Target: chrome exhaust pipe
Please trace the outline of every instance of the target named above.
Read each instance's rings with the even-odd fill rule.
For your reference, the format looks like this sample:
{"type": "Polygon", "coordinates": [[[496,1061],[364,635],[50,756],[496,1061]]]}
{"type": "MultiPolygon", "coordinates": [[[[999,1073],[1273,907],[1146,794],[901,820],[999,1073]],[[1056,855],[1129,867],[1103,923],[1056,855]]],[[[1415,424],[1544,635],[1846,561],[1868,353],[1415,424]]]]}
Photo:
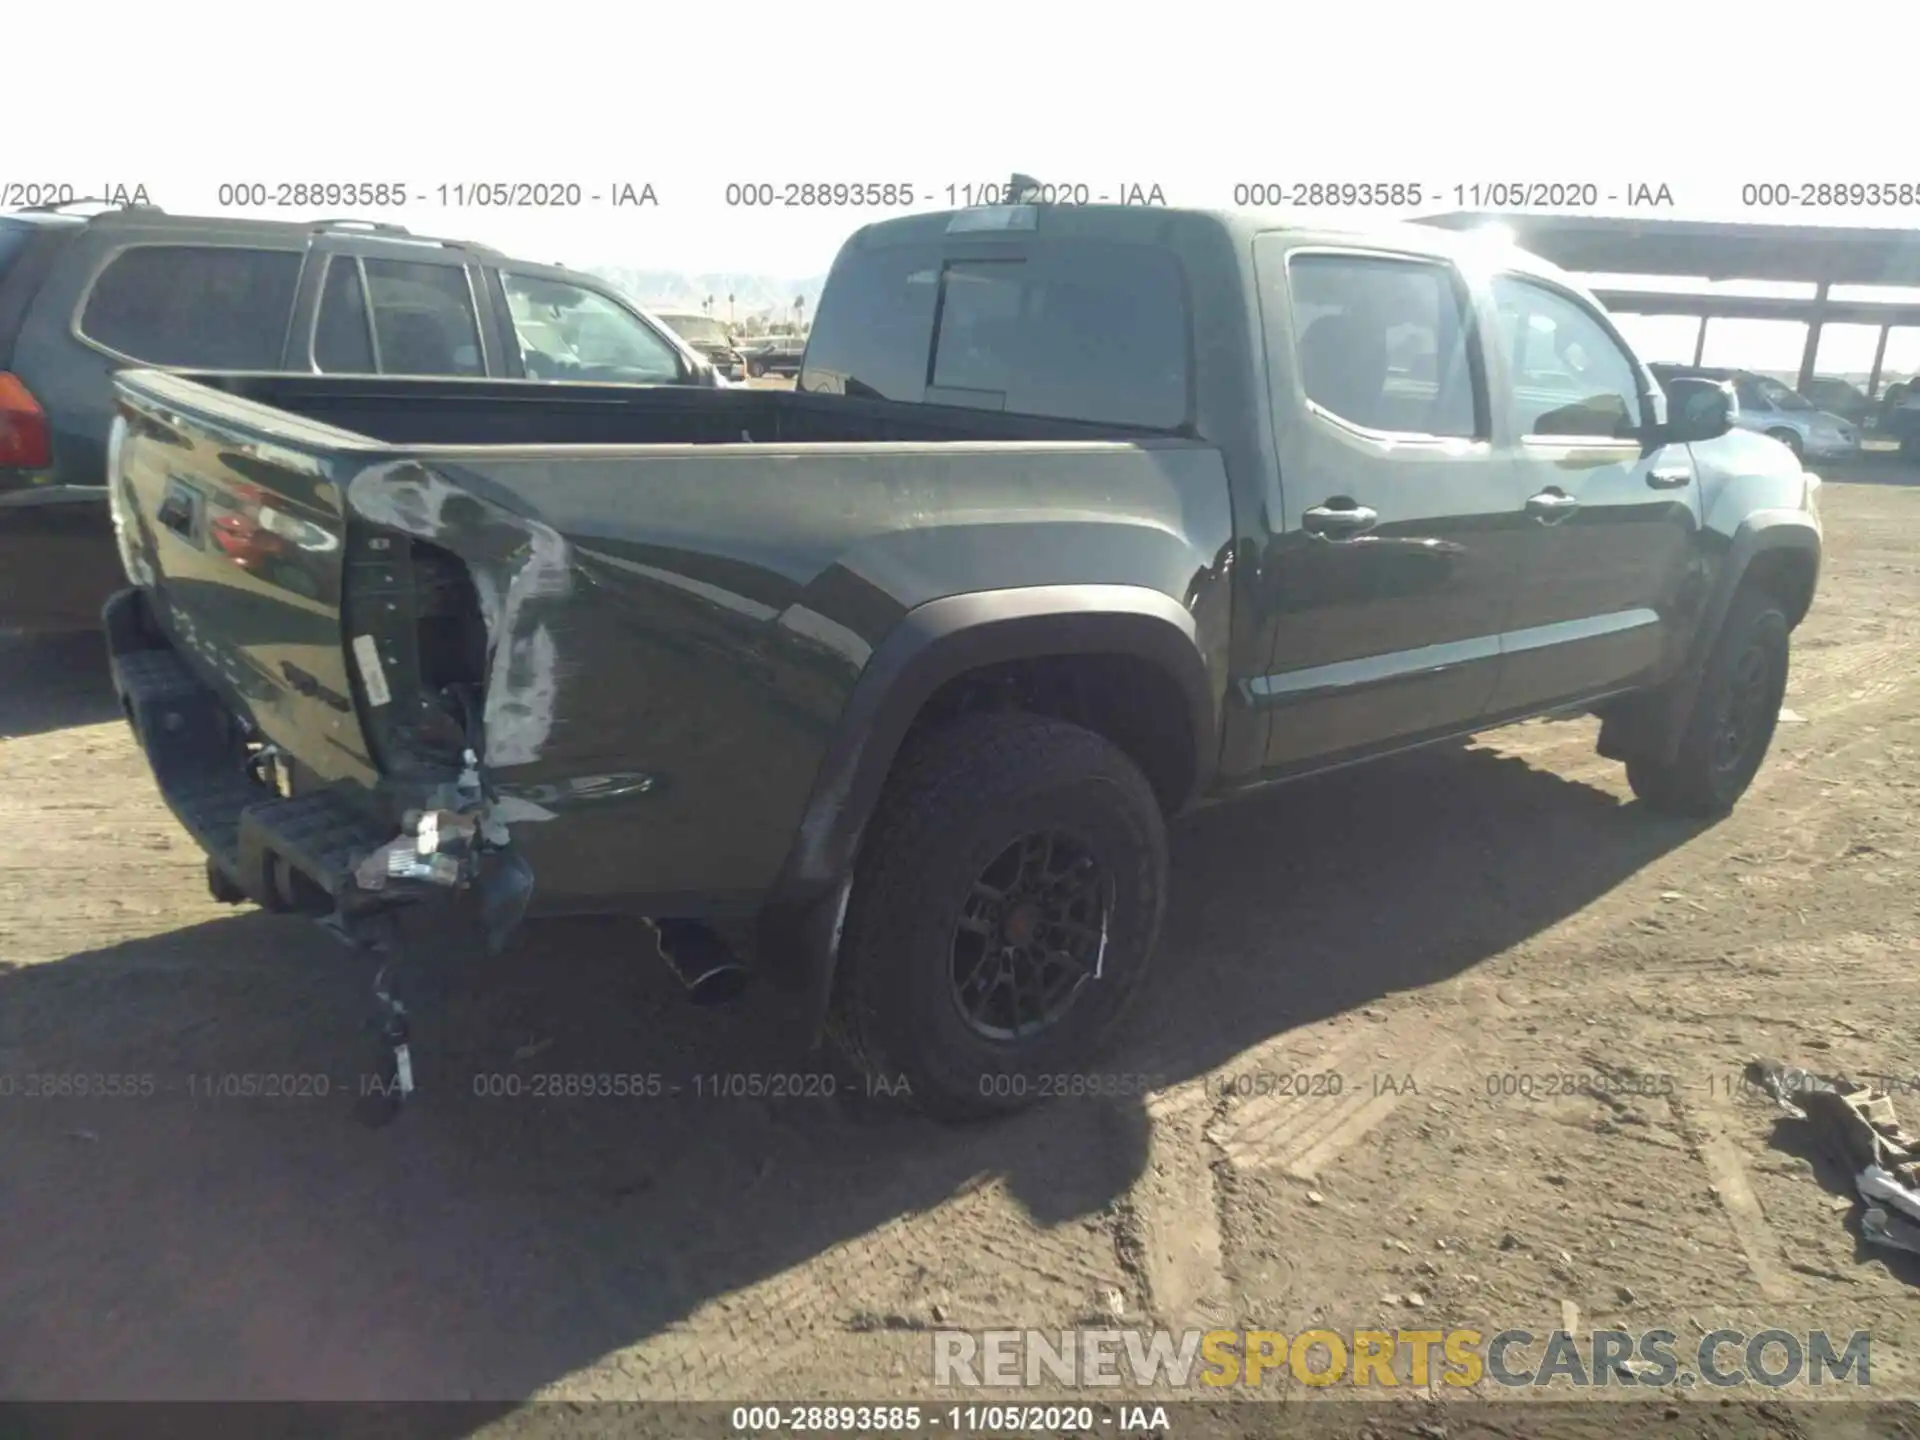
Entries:
{"type": "Polygon", "coordinates": [[[744,992],[752,972],[736,958],[724,940],[710,927],[700,922],[680,920],[656,920],[651,922],[660,956],[685,989],[691,1003],[701,1006],[717,1005],[736,999],[744,992]]]}

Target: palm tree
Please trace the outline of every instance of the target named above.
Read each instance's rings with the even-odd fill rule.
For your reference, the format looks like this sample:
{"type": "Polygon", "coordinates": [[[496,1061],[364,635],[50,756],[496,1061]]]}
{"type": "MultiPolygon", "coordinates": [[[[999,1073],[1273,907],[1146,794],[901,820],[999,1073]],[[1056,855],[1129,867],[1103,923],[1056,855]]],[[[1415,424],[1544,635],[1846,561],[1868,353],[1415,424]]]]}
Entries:
{"type": "Polygon", "coordinates": [[[806,299],[804,295],[795,296],[793,304],[796,330],[804,329],[804,314],[806,306],[806,299]]]}

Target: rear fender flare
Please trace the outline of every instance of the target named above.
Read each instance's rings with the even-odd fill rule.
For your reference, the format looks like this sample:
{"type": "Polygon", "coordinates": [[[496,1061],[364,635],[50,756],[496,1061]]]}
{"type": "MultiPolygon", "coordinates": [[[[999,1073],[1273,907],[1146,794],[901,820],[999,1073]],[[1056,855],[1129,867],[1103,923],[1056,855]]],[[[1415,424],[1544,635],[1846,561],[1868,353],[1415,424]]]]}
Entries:
{"type": "Polygon", "coordinates": [[[825,1016],[859,844],[902,744],[924,705],[950,680],[984,666],[1054,655],[1120,654],[1151,662],[1177,683],[1185,700],[1194,751],[1190,795],[1204,789],[1212,775],[1218,743],[1216,691],[1192,614],[1162,592],[1126,585],[1065,585],[976,592],[930,601],[907,613],[879,646],[856,682],[830,742],[783,869],[760,914],[757,950],[770,979],[804,997],[810,1026],[816,1031],[825,1016]]]}

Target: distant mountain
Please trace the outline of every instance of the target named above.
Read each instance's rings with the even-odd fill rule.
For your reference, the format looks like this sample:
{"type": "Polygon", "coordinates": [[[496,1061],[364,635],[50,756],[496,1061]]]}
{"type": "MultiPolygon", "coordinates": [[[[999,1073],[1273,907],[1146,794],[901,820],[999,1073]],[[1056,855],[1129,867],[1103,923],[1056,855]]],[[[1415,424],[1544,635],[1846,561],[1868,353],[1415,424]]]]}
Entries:
{"type": "Polygon", "coordinates": [[[728,295],[733,295],[732,314],[739,321],[752,315],[789,317],[796,297],[805,297],[805,316],[810,319],[818,303],[826,277],[822,275],[802,279],[753,274],[695,274],[606,266],[590,266],[588,271],[618,287],[645,308],[698,311],[709,296],[713,299],[713,313],[722,320],[728,316],[728,295]]]}

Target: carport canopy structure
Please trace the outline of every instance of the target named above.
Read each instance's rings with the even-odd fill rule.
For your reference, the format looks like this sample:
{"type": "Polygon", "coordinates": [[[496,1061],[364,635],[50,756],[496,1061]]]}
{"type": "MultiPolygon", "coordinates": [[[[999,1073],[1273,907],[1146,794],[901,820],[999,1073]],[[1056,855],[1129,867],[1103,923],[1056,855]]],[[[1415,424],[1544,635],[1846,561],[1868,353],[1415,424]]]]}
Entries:
{"type": "Polygon", "coordinates": [[[1833,286],[1920,287],[1920,232],[1885,228],[1831,227],[1488,212],[1455,212],[1421,219],[1417,222],[1460,231],[1500,227],[1521,247],[1573,273],[1588,275],[1683,277],[1715,282],[1739,280],[1814,285],[1815,293],[1809,298],[1778,298],[1597,288],[1594,293],[1610,310],[1629,314],[1699,316],[1694,361],[1702,359],[1708,321],[1713,318],[1798,321],[1808,327],[1797,384],[1804,389],[1814,379],[1823,323],[1865,324],[1880,327],[1867,394],[1877,396],[1890,328],[1920,325],[1920,302],[1831,299],[1833,286]]]}

